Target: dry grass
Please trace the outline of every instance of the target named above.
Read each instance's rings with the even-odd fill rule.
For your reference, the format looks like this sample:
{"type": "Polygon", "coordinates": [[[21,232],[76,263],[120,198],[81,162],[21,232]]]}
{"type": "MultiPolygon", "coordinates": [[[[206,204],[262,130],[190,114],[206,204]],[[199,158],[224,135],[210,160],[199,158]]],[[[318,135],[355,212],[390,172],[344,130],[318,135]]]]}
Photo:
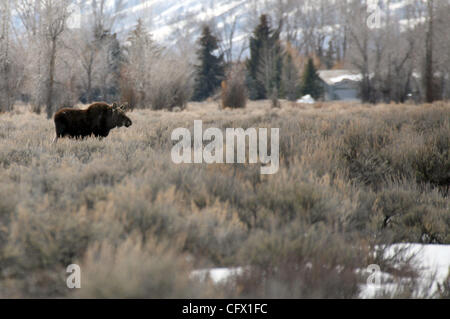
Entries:
{"type": "Polygon", "coordinates": [[[82,141],[60,140],[56,146],[50,145],[55,131],[52,122],[22,109],[9,114],[0,113],[0,297],[224,297],[334,297],[350,298],[358,296],[358,285],[363,279],[356,275],[355,269],[364,268],[373,262],[370,250],[375,244],[399,242],[450,243],[449,184],[450,105],[377,105],[337,104],[303,105],[282,101],[281,108],[273,110],[269,101],[249,103],[245,109],[221,110],[213,103],[192,103],[182,112],[137,110],[129,114],[133,127],[114,130],[104,141],[91,138],[82,141]],[[178,126],[192,129],[194,119],[202,119],[205,127],[280,127],[280,171],[274,176],[260,176],[259,166],[239,165],[174,165],[170,158],[172,130],[178,126]],[[219,288],[206,283],[193,282],[188,275],[192,269],[212,266],[252,266],[231,283],[219,288]],[[65,266],[77,262],[82,268],[82,288],[74,293],[65,287],[65,266]]]}

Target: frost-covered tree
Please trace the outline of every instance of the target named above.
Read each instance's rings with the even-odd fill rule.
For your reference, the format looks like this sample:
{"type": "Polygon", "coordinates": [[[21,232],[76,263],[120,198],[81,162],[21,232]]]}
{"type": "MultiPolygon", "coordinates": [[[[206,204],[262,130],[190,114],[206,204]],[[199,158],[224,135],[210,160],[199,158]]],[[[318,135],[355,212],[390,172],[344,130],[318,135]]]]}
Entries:
{"type": "Polygon", "coordinates": [[[133,95],[134,103],[139,107],[144,107],[150,103],[149,87],[151,79],[152,69],[158,62],[157,61],[161,53],[161,49],[152,39],[151,35],[145,27],[142,20],[138,19],[137,25],[130,33],[127,40],[128,44],[126,49],[127,55],[127,60],[125,76],[127,80],[127,88],[122,88],[125,90],[133,90],[128,94],[133,95]]]}
{"type": "Polygon", "coordinates": [[[13,7],[13,0],[3,0],[0,4],[0,111],[9,111],[13,108],[18,90],[22,77],[22,67],[17,54],[19,53],[14,44],[11,37],[11,15],[13,7]]]}
{"type": "Polygon", "coordinates": [[[68,0],[42,0],[42,32],[43,32],[42,36],[46,52],[47,73],[46,84],[46,95],[45,99],[46,107],[46,112],[48,119],[52,116],[55,110],[54,103],[54,93],[56,69],[56,60],[58,51],[60,48],[60,40],[62,35],[66,28],[66,23],[71,13],[68,6],[72,3],[68,0]]]}

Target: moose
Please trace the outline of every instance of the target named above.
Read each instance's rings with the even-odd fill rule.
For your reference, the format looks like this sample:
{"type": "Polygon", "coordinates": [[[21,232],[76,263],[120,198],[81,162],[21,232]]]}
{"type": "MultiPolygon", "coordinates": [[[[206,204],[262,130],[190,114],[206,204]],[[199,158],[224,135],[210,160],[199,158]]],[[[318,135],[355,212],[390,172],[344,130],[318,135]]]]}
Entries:
{"type": "Polygon", "coordinates": [[[59,138],[67,137],[74,138],[84,138],[93,135],[100,138],[107,137],[111,129],[124,126],[129,127],[132,125],[132,121],[125,115],[126,103],[119,106],[116,102],[111,105],[103,102],[97,102],[92,104],[86,109],[84,110],[68,108],[64,108],[55,113],[54,118],[56,133],[53,143],[56,143],[59,138]]]}

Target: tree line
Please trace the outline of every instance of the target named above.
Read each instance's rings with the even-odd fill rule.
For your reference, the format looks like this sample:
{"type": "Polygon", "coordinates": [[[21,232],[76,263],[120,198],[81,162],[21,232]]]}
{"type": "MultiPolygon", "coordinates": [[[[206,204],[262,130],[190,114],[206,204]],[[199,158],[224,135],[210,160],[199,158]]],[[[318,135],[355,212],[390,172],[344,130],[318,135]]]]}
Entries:
{"type": "Polygon", "coordinates": [[[318,99],[322,93],[316,69],[356,69],[362,76],[360,94],[362,102],[403,102],[412,96],[418,101],[431,101],[450,98],[450,39],[448,34],[450,9],[450,0],[408,0],[400,16],[393,10],[395,1],[387,0],[379,2],[381,15],[380,25],[372,27],[367,23],[372,4],[367,0],[310,0],[248,1],[248,16],[244,25],[226,22],[221,30],[217,27],[220,17],[213,17],[208,20],[186,20],[186,30],[177,30],[176,47],[166,47],[154,40],[143,19],[138,19],[134,28],[126,36],[114,34],[125,1],[115,1],[115,11],[108,10],[105,0],[82,1],[90,13],[78,27],[67,26],[73,14],[74,0],[3,0],[0,4],[0,111],[10,111],[18,100],[30,104],[36,113],[45,112],[49,118],[58,108],[98,100],[128,102],[135,107],[170,108],[177,106],[183,108],[190,99],[200,101],[216,96],[221,90],[252,99],[283,98],[294,100],[307,93],[318,99]],[[236,34],[238,29],[247,36],[241,50],[237,50],[236,34]],[[195,27],[202,32],[198,40],[195,35],[195,27]]]}
{"type": "Polygon", "coordinates": [[[202,30],[202,34],[199,43],[199,48],[197,52],[199,63],[195,69],[195,83],[193,101],[202,101],[216,94],[223,81],[228,82],[235,81],[234,77],[239,76],[244,78],[238,82],[245,86],[249,98],[253,100],[259,100],[271,98],[285,98],[293,101],[303,95],[309,94],[315,98],[319,98],[322,93],[322,85],[317,74],[317,70],[312,58],[308,58],[304,70],[303,76],[299,77],[299,69],[295,63],[292,54],[293,50],[288,50],[283,47],[280,37],[280,28],[272,28],[268,15],[262,14],[260,20],[249,40],[249,56],[245,62],[225,63],[224,56],[218,50],[220,41],[212,32],[209,26],[205,25],[202,30]],[[232,72],[234,68],[244,68],[246,72],[232,72]]]}

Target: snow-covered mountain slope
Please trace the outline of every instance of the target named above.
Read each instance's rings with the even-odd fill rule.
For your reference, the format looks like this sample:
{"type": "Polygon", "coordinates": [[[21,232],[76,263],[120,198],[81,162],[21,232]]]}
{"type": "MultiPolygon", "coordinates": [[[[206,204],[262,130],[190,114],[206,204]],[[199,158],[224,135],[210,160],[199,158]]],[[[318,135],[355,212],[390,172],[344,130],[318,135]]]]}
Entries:
{"type": "Polygon", "coordinates": [[[119,12],[121,19],[115,24],[115,31],[121,34],[126,34],[134,27],[138,19],[142,19],[155,40],[166,45],[172,45],[180,38],[192,38],[189,40],[194,40],[198,37],[202,23],[213,23],[219,32],[229,29],[235,24],[234,40],[238,41],[243,40],[244,34],[247,34],[247,29],[249,13],[255,10],[253,1],[243,0],[146,0],[127,0],[124,9],[119,12]]]}
{"type": "MultiPolygon", "coordinates": [[[[150,26],[155,38],[163,40],[169,36],[171,29],[179,27],[183,27],[190,21],[207,21],[213,18],[220,23],[225,21],[231,23],[238,19],[237,24],[241,26],[245,24],[244,19],[253,18],[252,15],[259,12],[274,10],[273,5],[277,4],[280,0],[170,0],[124,0],[120,11],[125,17],[116,27],[122,31],[129,29],[134,25],[137,18],[141,18],[150,26]]],[[[405,8],[411,0],[390,0],[390,7],[392,14],[403,19],[405,8]]],[[[373,3],[377,3],[382,10],[386,9],[388,0],[374,0],[373,3]]],[[[112,9],[117,0],[109,0],[109,5],[112,9]]],[[[318,0],[316,2],[318,6],[321,1],[318,0]]]]}
{"type": "MultiPolygon", "coordinates": [[[[235,26],[234,41],[241,44],[235,46],[234,50],[241,50],[243,42],[247,40],[249,33],[254,27],[259,15],[263,13],[274,14],[276,7],[280,2],[280,0],[124,0],[120,1],[114,0],[107,0],[107,8],[113,12],[119,17],[114,26],[114,31],[124,37],[136,25],[137,19],[142,19],[155,40],[167,46],[172,45],[181,38],[191,41],[198,37],[202,23],[213,23],[219,33],[224,37],[224,30],[230,31],[233,25],[235,26]],[[120,3],[120,7],[115,7],[120,3]]],[[[405,17],[405,9],[411,0],[375,0],[371,2],[379,7],[382,11],[386,11],[386,6],[389,1],[392,14],[400,19],[405,17]]],[[[314,5],[320,5],[320,0],[310,2],[314,5]]],[[[285,15],[291,15],[293,12],[284,12],[285,15]]],[[[281,0],[281,2],[286,2],[289,0],[281,0]]],[[[329,0],[333,1],[343,1],[341,0],[329,0]]]]}

